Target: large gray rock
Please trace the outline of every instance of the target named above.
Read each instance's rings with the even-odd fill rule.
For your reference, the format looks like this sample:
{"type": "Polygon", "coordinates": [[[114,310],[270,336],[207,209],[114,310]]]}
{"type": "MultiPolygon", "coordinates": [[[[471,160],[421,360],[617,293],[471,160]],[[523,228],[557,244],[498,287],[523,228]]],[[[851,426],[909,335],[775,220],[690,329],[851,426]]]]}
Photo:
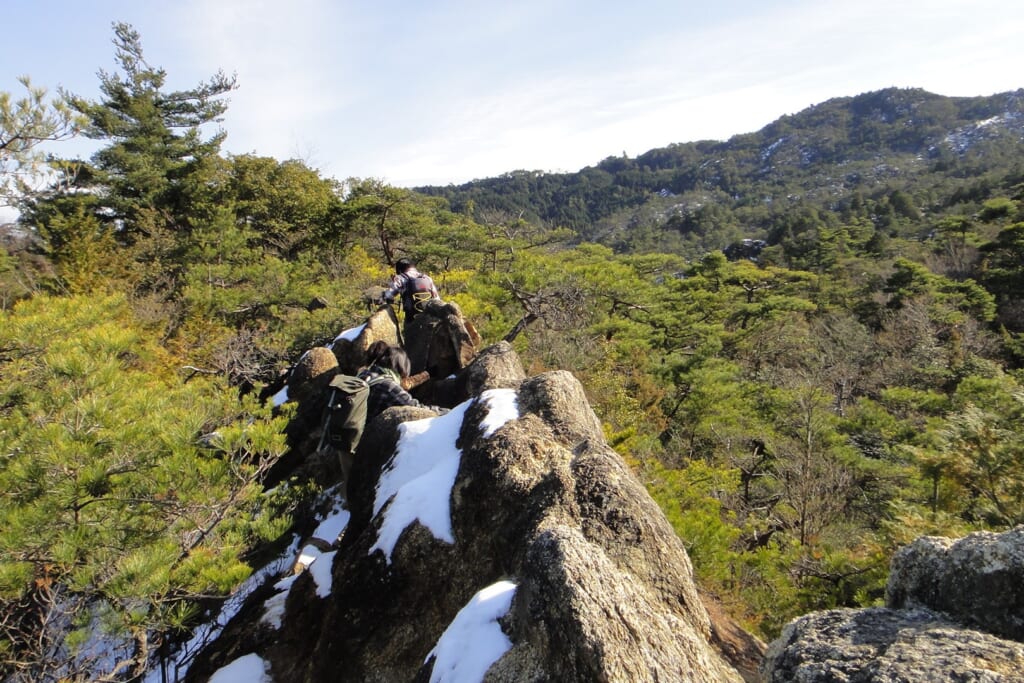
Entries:
{"type": "Polygon", "coordinates": [[[838,682],[885,683],[927,681],[1024,681],[1024,588],[1024,526],[1002,533],[978,532],[957,540],[937,537],[921,537],[894,554],[887,590],[887,607],[861,610],[837,610],[809,615],[791,622],[770,646],[761,670],[767,682],[838,682]]]}
{"type": "Polygon", "coordinates": [[[515,388],[527,377],[519,359],[508,342],[503,341],[482,351],[470,365],[460,374],[461,388],[464,396],[478,396],[488,389],[503,388],[515,388]]]}
{"type": "Polygon", "coordinates": [[[769,645],[763,668],[765,683],[917,683],[948,681],[963,683],[981,683],[1018,682],[1024,680],[1024,645],[959,626],[938,613],[923,609],[896,610],[885,607],[857,610],[831,610],[802,617],[788,624],[779,638],[769,645]]]}
{"type": "Polygon", "coordinates": [[[922,537],[897,552],[892,560],[890,576],[887,587],[887,604],[895,608],[922,606],[947,613],[957,622],[1007,638],[1024,641],[1024,526],[1002,533],[976,532],[958,540],[935,537],[922,537]]]}
{"type": "Polygon", "coordinates": [[[335,355],[330,348],[322,347],[316,347],[306,352],[296,363],[289,380],[290,396],[291,400],[301,402],[318,397],[324,393],[329,382],[336,374],[338,367],[338,363],[335,355]]]}
{"type": "MultiPolygon", "coordinates": [[[[484,681],[743,681],[741,673],[712,645],[712,624],[694,585],[691,566],[682,543],[642,485],[608,444],[577,380],[569,373],[553,372],[486,393],[433,422],[422,422],[423,411],[391,408],[369,425],[353,471],[349,522],[333,560],[328,593],[309,570],[294,580],[284,601],[280,627],[272,630],[259,620],[267,594],[256,593],[252,607],[239,616],[190,668],[190,680],[201,681],[246,654],[259,655],[276,682],[365,681],[428,681],[439,660],[431,652],[461,611],[481,590],[508,580],[516,586],[509,608],[497,621],[510,646],[488,669],[484,681]],[[420,515],[396,536],[389,556],[380,545],[393,512],[402,508],[396,497],[378,509],[374,505],[383,474],[396,468],[395,453],[408,455],[412,436],[445,425],[459,452],[452,488],[442,492],[448,506],[451,538],[445,538],[420,515]]],[[[517,363],[489,358],[494,367],[515,368],[517,363]]],[[[416,459],[436,455],[414,451],[416,459]]]]}

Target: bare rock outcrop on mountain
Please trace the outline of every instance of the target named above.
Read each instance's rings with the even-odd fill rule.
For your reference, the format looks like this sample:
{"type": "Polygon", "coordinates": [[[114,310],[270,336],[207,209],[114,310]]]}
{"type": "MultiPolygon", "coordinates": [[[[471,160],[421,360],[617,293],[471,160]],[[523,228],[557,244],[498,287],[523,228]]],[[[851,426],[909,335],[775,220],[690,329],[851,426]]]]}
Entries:
{"type": "Polygon", "coordinates": [[[484,350],[466,370],[458,375],[459,385],[462,396],[477,396],[489,389],[508,388],[516,388],[526,377],[525,372],[517,356],[508,342],[503,341],[484,350]]]}
{"type": "MultiPolygon", "coordinates": [[[[461,388],[481,389],[440,418],[422,409],[392,408],[368,425],[349,484],[349,520],[338,543],[315,556],[296,577],[255,590],[248,604],[189,668],[189,680],[202,681],[236,662],[258,663],[271,681],[429,681],[474,667],[483,681],[753,681],[754,672],[731,664],[714,645],[714,628],[695,586],[685,548],[643,486],[608,444],[577,380],[567,372],[553,372],[526,379],[511,347],[504,345],[484,351],[456,377],[461,388]]],[[[749,639],[755,653],[729,653],[736,663],[760,659],[759,642],[749,639]]]]}
{"type": "Polygon", "coordinates": [[[384,341],[391,345],[399,345],[400,341],[399,323],[391,307],[383,306],[369,316],[363,325],[352,330],[345,331],[334,340],[331,347],[337,358],[340,371],[347,374],[354,374],[367,363],[366,351],[375,341],[384,341]]]}
{"type": "Polygon", "coordinates": [[[781,636],[769,646],[765,667],[765,682],[774,683],[907,683],[930,681],[951,681],[985,683],[1024,681],[1024,645],[963,627],[935,612],[925,609],[869,608],[824,611],[799,618],[785,627],[781,636]]]}
{"type": "Polygon", "coordinates": [[[957,540],[923,536],[899,551],[892,560],[886,607],[861,610],[835,610],[807,615],[787,625],[779,639],[770,644],[763,670],[768,683],[797,681],[885,683],[900,681],[1024,681],[1024,526],[1002,533],[978,532],[957,540]]]}
{"type": "Polygon", "coordinates": [[[1024,642],[1024,526],[1003,533],[977,532],[957,540],[937,537],[922,537],[897,552],[892,561],[887,596],[889,606],[897,608],[923,606],[948,614],[959,623],[1002,637],[1024,642]]]}
{"type": "Polygon", "coordinates": [[[476,357],[480,349],[481,339],[474,327],[463,315],[457,304],[431,299],[425,303],[423,312],[419,313],[406,328],[404,347],[409,355],[413,376],[427,374],[430,379],[417,385],[416,398],[430,405],[453,405],[468,396],[461,373],[476,357]]]}
{"type": "Polygon", "coordinates": [[[465,319],[457,304],[438,300],[431,300],[424,303],[424,310],[415,317],[408,327],[404,345],[411,361],[413,373],[428,371],[432,377],[442,378],[466,367],[474,359],[481,342],[480,337],[471,323],[465,319]]]}

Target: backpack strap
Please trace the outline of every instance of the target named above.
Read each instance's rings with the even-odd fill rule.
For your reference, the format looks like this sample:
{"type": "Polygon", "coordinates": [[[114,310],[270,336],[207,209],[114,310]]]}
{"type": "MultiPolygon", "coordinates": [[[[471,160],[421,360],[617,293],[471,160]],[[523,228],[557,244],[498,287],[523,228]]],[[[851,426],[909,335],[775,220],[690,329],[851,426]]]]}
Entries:
{"type": "Polygon", "coordinates": [[[411,307],[418,312],[423,312],[426,302],[433,298],[434,282],[428,275],[420,274],[408,280],[407,288],[411,302],[411,307]]]}
{"type": "Polygon", "coordinates": [[[368,385],[367,381],[360,377],[348,375],[340,374],[335,376],[329,384],[330,388],[337,390],[340,393],[348,395],[356,394],[366,389],[368,385]]]}
{"type": "Polygon", "coordinates": [[[378,372],[366,371],[362,372],[359,378],[368,386],[374,386],[381,383],[394,382],[401,385],[401,382],[396,373],[378,367],[378,372]]]}

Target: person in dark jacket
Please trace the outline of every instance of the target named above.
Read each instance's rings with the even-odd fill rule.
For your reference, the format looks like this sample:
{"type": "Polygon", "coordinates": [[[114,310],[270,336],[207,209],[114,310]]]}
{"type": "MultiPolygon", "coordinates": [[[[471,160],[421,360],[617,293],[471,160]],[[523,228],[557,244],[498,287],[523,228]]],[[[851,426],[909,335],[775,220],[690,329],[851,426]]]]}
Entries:
{"type": "Polygon", "coordinates": [[[383,294],[383,299],[390,304],[396,296],[400,295],[407,328],[416,315],[423,310],[425,303],[431,299],[440,300],[438,289],[431,278],[417,270],[414,264],[408,259],[403,258],[398,260],[395,267],[396,272],[392,279],[391,285],[383,294]]]}
{"type": "Polygon", "coordinates": [[[367,414],[366,418],[368,422],[388,408],[396,406],[412,406],[426,408],[440,414],[447,413],[448,409],[423,404],[414,398],[402,386],[402,380],[410,375],[411,368],[408,356],[404,350],[399,347],[390,345],[383,341],[377,341],[366,351],[371,364],[359,373],[359,377],[363,378],[369,386],[369,394],[367,400],[367,414]]]}

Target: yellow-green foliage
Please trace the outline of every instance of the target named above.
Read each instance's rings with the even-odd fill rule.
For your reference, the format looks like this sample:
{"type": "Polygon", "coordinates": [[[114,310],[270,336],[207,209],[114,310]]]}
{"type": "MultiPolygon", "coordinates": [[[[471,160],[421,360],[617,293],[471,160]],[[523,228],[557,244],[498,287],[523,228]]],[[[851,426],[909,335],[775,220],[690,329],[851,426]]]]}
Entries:
{"type": "Polygon", "coordinates": [[[653,464],[649,470],[652,477],[649,489],[665,511],[666,516],[686,545],[692,562],[700,574],[710,577],[717,572],[727,571],[732,553],[731,546],[741,533],[715,494],[736,490],[738,483],[738,473],[734,470],[714,467],[700,461],[690,461],[684,468],[671,470],[653,464]]]}
{"type": "Polygon", "coordinates": [[[736,470],[711,466],[700,461],[690,461],[682,469],[667,469],[655,463],[645,462],[643,470],[648,489],[685,545],[700,584],[713,592],[752,627],[767,635],[771,634],[790,618],[797,615],[800,607],[787,570],[794,558],[793,544],[773,542],[764,545],[753,552],[745,552],[740,544],[741,537],[750,535],[753,530],[750,524],[741,524],[722,504],[721,499],[733,493],[740,484],[736,470]]]}
{"type": "Polygon", "coordinates": [[[188,597],[230,591],[249,571],[240,558],[251,542],[283,527],[261,519],[259,530],[250,530],[252,518],[260,518],[262,497],[258,474],[285,451],[281,421],[250,399],[239,403],[236,391],[216,380],[176,372],[174,363],[151,332],[135,322],[123,296],[58,298],[37,296],[0,315],[3,383],[0,394],[0,584],[5,599],[16,599],[35,579],[62,583],[81,595],[102,596],[126,626],[141,620],[150,628],[163,628],[167,605],[188,597]]]}
{"type": "MultiPolygon", "coordinates": [[[[575,243],[569,231],[465,200],[453,213],[444,201],[372,180],[324,181],[302,164],[257,157],[219,158],[213,145],[182,183],[174,159],[152,158],[151,198],[175,197],[174,206],[150,207],[115,172],[98,190],[41,201],[32,218],[68,291],[128,291],[133,308],[159,329],[144,328],[118,298],[34,298],[0,319],[0,588],[14,596],[34,579],[135,600],[130,608],[110,609],[124,625],[144,618],[171,628],[191,614],[181,595],[226,591],[248,571],[239,558],[246,547],[282,533],[294,499],[260,494],[256,474],[284,450],[280,422],[221,382],[183,366],[226,372],[232,385],[266,382],[290,360],[365,318],[364,289],[387,284],[397,257],[413,257],[482,335],[485,346],[510,335],[528,374],[560,368],[578,375],[613,447],[640,473],[689,549],[700,579],[764,635],[774,635],[788,617],[818,607],[877,603],[889,555],[912,531],[955,532],[1024,522],[1024,471],[1021,467],[1022,249],[1019,190],[1006,184],[992,196],[978,187],[944,216],[925,215],[951,197],[917,197],[898,189],[881,198],[855,197],[844,214],[781,202],[723,209],[724,193],[666,199],[654,215],[641,211],[586,227],[585,234],[611,237],[604,245],[575,243]],[[771,234],[758,262],[730,262],[720,249],[756,224],[771,234]]],[[[20,256],[0,259],[0,283],[27,282],[20,256]]],[[[114,152],[147,139],[146,130],[134,129],[127,140],[110,140],[114,152]]],[[[40,288],[24,285],[0,303],[0,309],[40,288]]],[[[609,199],[595,187],[585,201],[596,206],[609,199]]]]}

